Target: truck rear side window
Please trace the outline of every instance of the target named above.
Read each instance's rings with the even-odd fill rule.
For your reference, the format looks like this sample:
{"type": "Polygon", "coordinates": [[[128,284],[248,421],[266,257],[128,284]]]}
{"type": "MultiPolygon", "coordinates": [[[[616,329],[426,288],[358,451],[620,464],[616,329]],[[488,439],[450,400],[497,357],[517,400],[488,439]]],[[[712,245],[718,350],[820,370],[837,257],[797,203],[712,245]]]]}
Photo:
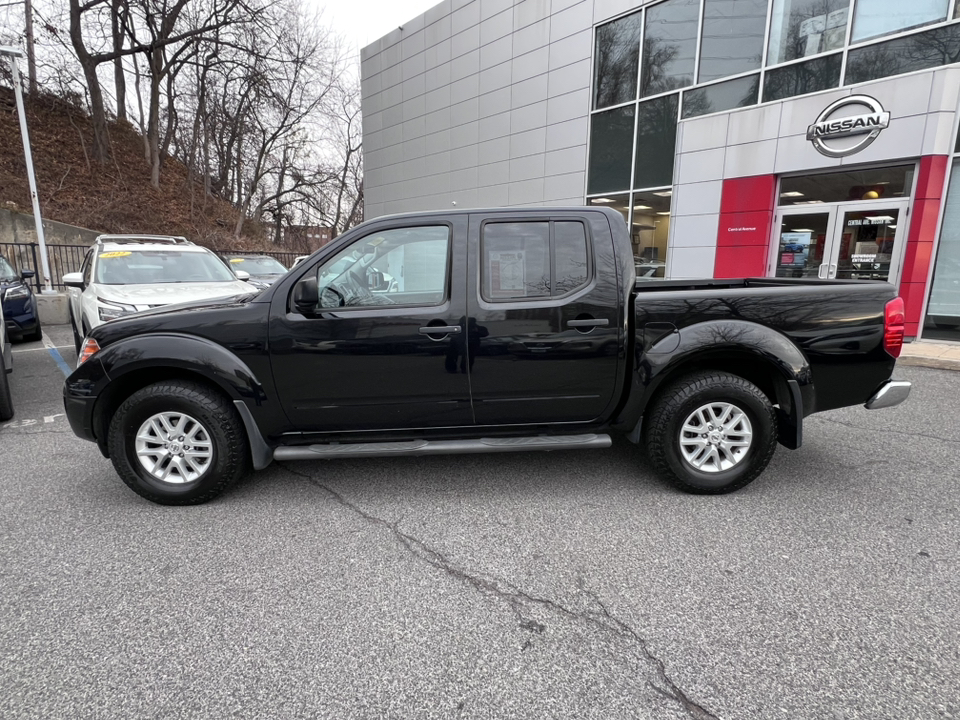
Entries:
{"type": "Polygon", "coordinates": [[[591,278],[586,233],[583,223],[576,221],[541,221],[537,222],[491,222],[483,224],[482,235],[481,291],[483,299],[490,301],[528,300],[562,296],[585,286],[591,278]]]}

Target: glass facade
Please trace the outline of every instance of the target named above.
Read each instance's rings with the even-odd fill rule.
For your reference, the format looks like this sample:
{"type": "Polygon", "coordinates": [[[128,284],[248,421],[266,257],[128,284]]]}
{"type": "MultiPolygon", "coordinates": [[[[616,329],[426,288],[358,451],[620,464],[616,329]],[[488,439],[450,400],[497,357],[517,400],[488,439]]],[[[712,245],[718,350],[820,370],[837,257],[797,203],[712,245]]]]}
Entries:
{"type": "Polygon", "coordinates": [[[698,82],[703,83],[758,69],[761,65],[767,10],[767,0],[704,0],[703,21],[698,82]]]}
{"type": "Polygon", "coordinates": [[[795,63],[768,71],[764,78],[763,97],[765,101],[773,101],[833,88],[839,85],[842,62],[842,53],[836,53],[800,63],[795,63]]]}
{"type": "Polygon", "coordinates": [[[858,2],[855,8],[851,42],[855,43],[919,27],[944,20],[947,16],[949,0],[912,0],[908,3],[901,0],[870,0],[858,2]]]}
{"type": "Polygon", "coordinates": [[[770,65],[806,57],[843,48],[849,11],[849,0],[774,0],[772,13],[768,59],[770,65]]]}
{"type": "Polygon", "coordinates": [[[667,0],[649,8],[646,13],[646,23],[643,41],[643,61],[641,67],[641,95],[645,97],[681,88],[693,83],[696,53],[696,44],[701,0],[667,0]]]}
{"type": "Polygon", "coordinates": [[[601,108],[619,104],[637,98],[638,65],[642,26],[641,14],[633,14],[597,28],[594,86],[594,108],[601,108]]]}
{"type": "MultiPolygon", "coordinates": [[[[641,210],[633,196],[671,189],[673,180],[678,121],[853,84],[960,62],[960,0],[732,0],[660,0],[595,28],[594,73],[587,194],[615,202],[630,223],[641,210]]],[[[879,181],[865,191],[887,198],[908,196],[912,177],[879,181]]],[[[853,192],[858,186],[853,180],[837,192],[853,192]]],[[[636,247],[653,247],[645,238],[636,247]]]]}
{"type": "Polygon", "coordinates": [[[849,84],[867,81],[904,73],[936,67],[960,61],[960,24],[951,24],[927,31],[855,49],[849,51],[845,82],[849,84]]]}
{"type": "Polygon", "coordinates": [[[636,160],[633,186],[639,188],[671,185],[672,181],[673,168],[676,146],[676,134],[679,99],[679,94],[673,94],[643,102],[638,105],[636,149],[636,160]]]}

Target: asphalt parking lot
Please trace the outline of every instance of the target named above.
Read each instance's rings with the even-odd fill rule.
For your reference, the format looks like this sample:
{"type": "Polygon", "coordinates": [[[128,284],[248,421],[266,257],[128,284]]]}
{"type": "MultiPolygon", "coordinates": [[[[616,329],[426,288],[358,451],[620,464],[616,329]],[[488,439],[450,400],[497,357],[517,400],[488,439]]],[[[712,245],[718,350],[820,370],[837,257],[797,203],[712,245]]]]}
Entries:
{"type": "MultiPolygon", "coordinates": [[[[14,421],[0,427],[0,718],[552,718],[749,719],[960,718],[960,372],[903,367],[897,374],[916,383],[910,401],[892,410],[845,409],[808,419],[801,451],[779,449],[767,473],[754,484],[728,497],[697,497],[679,494],[655,480],[640,451],[624,441],[605,451],[277,463],[208,505],[184,509],[151,505],[126,488],[94,445],[75,439],[61,413],[62,366],[40,342],[15,345],[14,421]]],[[[70,368],[76,362],[68,327],[45,330],[70,368]]]]}

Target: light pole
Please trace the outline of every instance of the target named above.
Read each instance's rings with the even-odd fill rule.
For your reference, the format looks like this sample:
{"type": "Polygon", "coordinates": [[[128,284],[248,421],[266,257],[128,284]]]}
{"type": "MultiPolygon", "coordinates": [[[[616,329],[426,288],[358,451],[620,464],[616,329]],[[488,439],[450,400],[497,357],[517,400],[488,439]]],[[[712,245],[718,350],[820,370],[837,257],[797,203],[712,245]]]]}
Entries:
{"type": "Polygon", "coordinates": [[[35,221],[36,232],[40,251],[42,270],[44,281],[44,293],[53,293],[50,271],[39,203],[29,138],[25,111],[20,80],[17,58],[23,56],[22,51],[15,47],[0,46],[0,55],[9,59],[20,125],[29,185],[35,221]]]}

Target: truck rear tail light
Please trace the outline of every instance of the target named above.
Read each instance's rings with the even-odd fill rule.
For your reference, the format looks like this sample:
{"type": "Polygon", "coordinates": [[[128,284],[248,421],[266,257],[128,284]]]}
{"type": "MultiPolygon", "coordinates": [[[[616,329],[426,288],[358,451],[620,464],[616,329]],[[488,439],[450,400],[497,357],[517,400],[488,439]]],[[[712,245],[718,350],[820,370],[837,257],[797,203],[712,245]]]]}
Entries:
{"type": "Polygon", "coordinates": [[[905,318],[903,298],[897,297],[886,303],[884,317],[884,331],[883,346],[887,353],[896,359],[900,356],[904,339],[904,326],[905,318]]]}

